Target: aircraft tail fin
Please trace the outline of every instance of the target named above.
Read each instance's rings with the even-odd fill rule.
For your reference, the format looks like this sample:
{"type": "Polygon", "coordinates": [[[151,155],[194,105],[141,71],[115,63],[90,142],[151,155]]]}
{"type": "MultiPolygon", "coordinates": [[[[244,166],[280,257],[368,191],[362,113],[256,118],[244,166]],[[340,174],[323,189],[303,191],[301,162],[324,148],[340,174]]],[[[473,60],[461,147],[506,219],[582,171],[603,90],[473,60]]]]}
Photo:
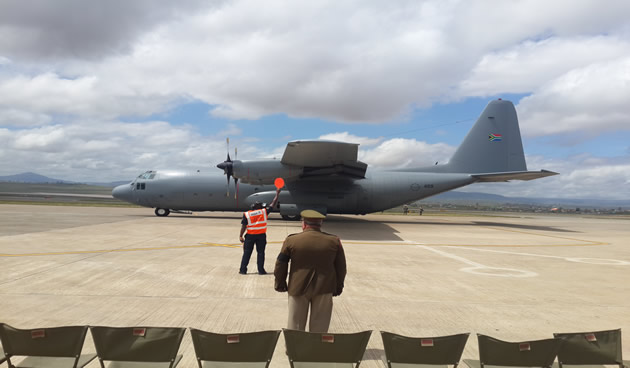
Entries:
{"type": "Polygon", "coordinates": [[[503,100],[496,100],[490,102],[484,110],[451,159],[446,166],[446,172],[469,173],[527,172],[527,170],[516,111],[512,102],[503,100]]]}

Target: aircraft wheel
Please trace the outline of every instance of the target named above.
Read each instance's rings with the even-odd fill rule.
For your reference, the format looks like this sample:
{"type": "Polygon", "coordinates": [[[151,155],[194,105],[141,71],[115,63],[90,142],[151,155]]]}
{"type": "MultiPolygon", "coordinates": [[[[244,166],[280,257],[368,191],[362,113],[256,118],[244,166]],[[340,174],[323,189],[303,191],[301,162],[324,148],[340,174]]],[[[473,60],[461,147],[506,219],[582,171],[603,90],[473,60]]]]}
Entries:
{"type": "Polygon", "coordinates": [[[298,221],[302,218],[301,217],[300,215],[295,215],[291,216],[289,215],[282,215],[282,218],[287,221],[298,221]]]}
{"type": "Polygon", "coordinates": [[[170,210],[169,209],[157,208],[155,210],[155,215],[159,217],[165,217],[169,215],[170,214],[170,210]]]}

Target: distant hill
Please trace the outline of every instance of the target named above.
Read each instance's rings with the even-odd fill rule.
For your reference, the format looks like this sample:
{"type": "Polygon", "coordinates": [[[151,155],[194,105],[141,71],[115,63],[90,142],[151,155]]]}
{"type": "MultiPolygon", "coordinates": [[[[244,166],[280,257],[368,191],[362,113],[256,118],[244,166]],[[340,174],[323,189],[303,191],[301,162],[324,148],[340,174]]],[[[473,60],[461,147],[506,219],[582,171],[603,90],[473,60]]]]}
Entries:
{"type": "Polygon", "coordinates": [[[607,200],[595,199],[537,198],[509,197],[493,194],[473,192],[450,191],[435,196],[424,199],[418,202],[435,203],[449,203],[465,205],[513,204],[543,206],[558,207],[566,207],[605,208],[621,208],[626,209],[630,208],[630,200],[607,200]]]}
{"type": "Polygon", "coordinates": [[[72,183],[72,182],[59,179],[55,179],[38,174],[30,172],[26,172],[24,173],[7,176],[0,176],[0,181],[5,182],[33,183],[72,183]]]}
{"type": "Polygon", "coordinates": [[[114,187],[120,185],[129,183],[129,181],[103,182],[91,182],[87,183],[72,181],[58,179],[52,178],[42,175],[36,173],[28,172],[19,174],[6,176],[0,176],[0,182],[26,183],[37,184],[53,183],[72,184],[86,184],[98,186],[110,187],[114,187]]]}

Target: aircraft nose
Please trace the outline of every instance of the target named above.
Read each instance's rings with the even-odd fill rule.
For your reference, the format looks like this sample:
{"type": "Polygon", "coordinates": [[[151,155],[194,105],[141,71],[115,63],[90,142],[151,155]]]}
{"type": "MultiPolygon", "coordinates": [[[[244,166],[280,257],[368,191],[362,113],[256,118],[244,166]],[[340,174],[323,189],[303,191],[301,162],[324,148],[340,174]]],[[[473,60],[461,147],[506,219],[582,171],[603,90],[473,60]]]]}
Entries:
{"type": "Polygon", "coordinates": [[[131,185],[129,184],[123,184],[125,185],[120,185],[116,187],[112,190],[112,195],[114,198],[130,202],[132,201],[132,196],[131,185]]]}

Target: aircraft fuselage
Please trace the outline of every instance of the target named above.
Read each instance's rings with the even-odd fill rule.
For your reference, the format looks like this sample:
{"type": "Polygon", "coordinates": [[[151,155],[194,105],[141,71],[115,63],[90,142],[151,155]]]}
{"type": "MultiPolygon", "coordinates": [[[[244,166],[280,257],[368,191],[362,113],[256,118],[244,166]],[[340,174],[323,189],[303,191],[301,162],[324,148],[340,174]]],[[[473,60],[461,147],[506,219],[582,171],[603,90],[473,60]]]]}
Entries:
{"type": "Polygon", "coordinates": [[[170,210],[207,211],[246,211],[254,202],[271,203],[275,195],[274,180],[279,177],[285,178],[286,188],[280,193],[278,210],[284,218],[297,218],[303,209],[315,209],[324,213],[347,214],[364,214],[384,210],[477,182],[503,182],[511,180],[531,180],[558,174],[551,171],[527,171],[516,111],[512,102],[499,99],[488,104],[447,164],[387,171],[371,171],[365,163],[358,160],[358,144],[321,140],[288,142],[281,160],[267,160],[247,161],[231,160],[228,153],[226,161],[217,165],[226,175],[215,172],[145,172],[129,184],[116,187],[112,193],[114,197],[144,206],[156,208],[156,215],[165,216],[170,210]],[[230,184],[231,195],[227,195],[229,178],[241,179],[238,191],[230,184]]]}
{"type": "MultiPolygon", "coordinates": [[[[314,178],[287,183],[280,195],[278,202],[281,210],[293,206],[297,208],[322,207],[329,213],[342,214],[362,214],[380,211],[473,183],[474,179],[466,174],[378,171],[368,171],[364,179],[337,178],[314,178]]],[[[219,173],[185,172],[147,172],[130,183],[116,187],[113,191],[114,197],[142,206],[182,211],[247,211],[255,201],[270,203],[275,193],[275,187],[271,185],[255,185],[239,183],[237,192],[232,182],[229,187],[230,193],[228,197],[225,176],[219,173]]]]}

